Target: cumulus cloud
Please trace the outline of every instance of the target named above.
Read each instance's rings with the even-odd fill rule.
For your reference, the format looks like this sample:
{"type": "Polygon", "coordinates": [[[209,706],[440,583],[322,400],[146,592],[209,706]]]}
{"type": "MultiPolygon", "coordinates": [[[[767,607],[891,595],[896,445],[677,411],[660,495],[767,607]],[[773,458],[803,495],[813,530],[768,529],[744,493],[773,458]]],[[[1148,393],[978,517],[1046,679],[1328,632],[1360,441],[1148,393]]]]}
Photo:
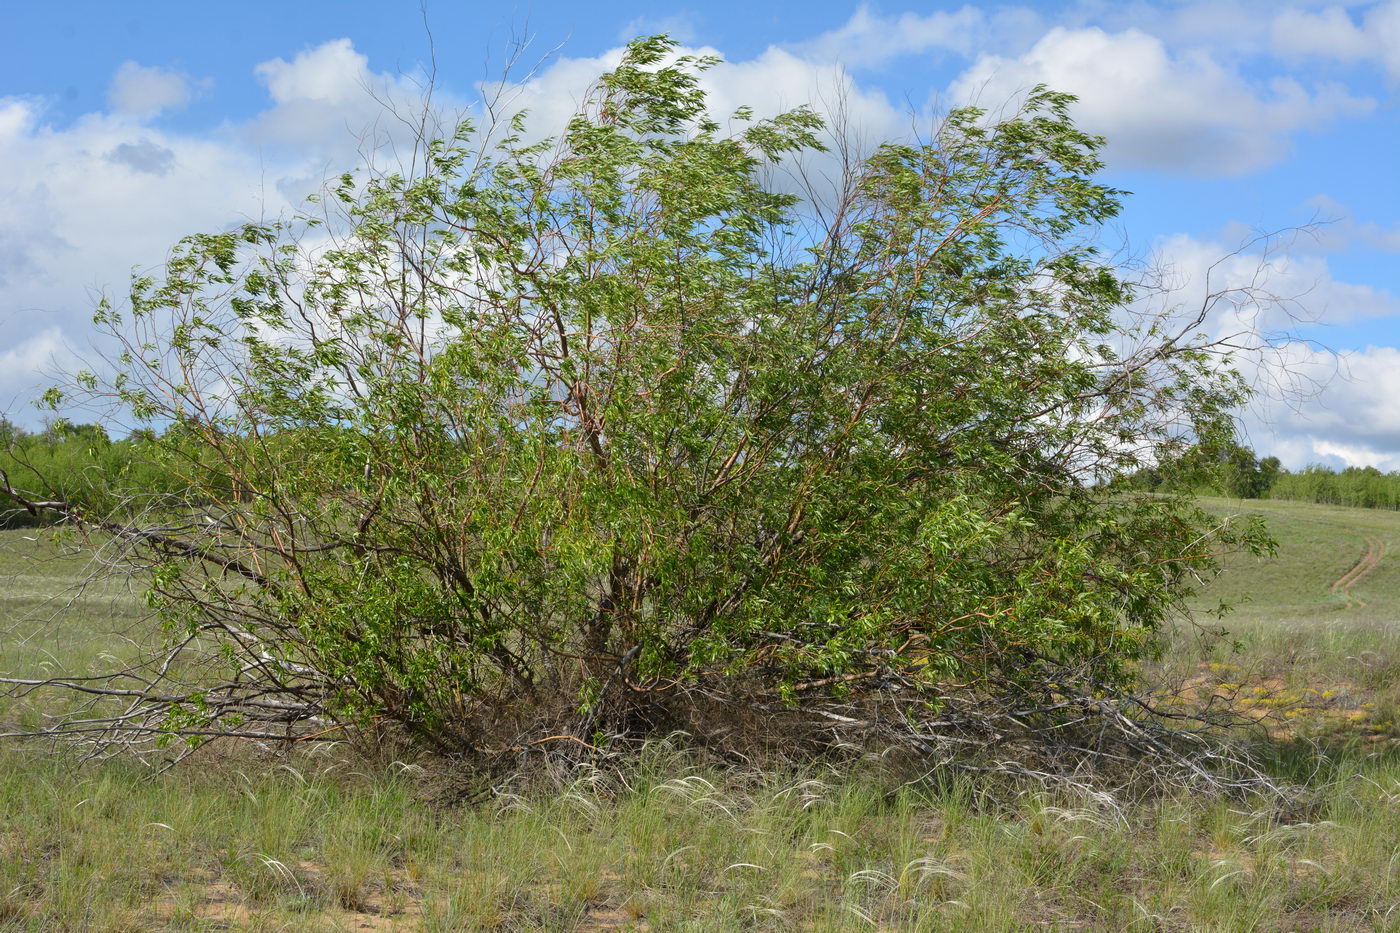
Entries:
{"type": "Polygon", "coordinates": [[[7,169],[0,178],[0,349],[6,353],[0,365],[0,400],[30,394],[41,378],[37,369],[57,342],[86,345],[91,311],[99,291],[123,292],[133,267],[146,268],[162,259],[176,239],[189,232],[223,230],[245,218],[283,211],[287,204],[264,187],[264,176],[275,179],[286,167],[259,160],[256,150],[229,141],[170,133],[143,126],[138,136],[124,113],[89,114],[61,128],[49,125],[36,101],[0,100],[0,161],[7,169]]]}
{"type": "Polygon", "coordinates": [[[1268,29],[1268,16],[1261,14],[1261,7],[1269,9],[1270,0],[1197,0],[1193,2],[1156,5],[1129,3],[1118,5],[1117,16],[1120,29],[1135,25],[1161,38],[1169,44],[1212,48],[1237,54],[1253,53],[1264,46],[1268,29]]]}
{"type": "Polygon", "coordinates": [[[1359,222],[1350,208],[1325,195],[1319,195],[1309,200],[1308,204],[1316,209],[1319,217],[1324,223],[1317,232],[1318,245],[1331,250],[1342,250],[1359,244],[1370,248],[1400,253],[1400,224],[1387,226],[1370,221],[1359,222]]]}
{"type": "Polygon", "coordinates": [[[133,143],[121,143],[105,154],[106,160],[115,164],[125,165],[135,171],[159,175],[167,175],[175,165],[175,154],[173,150],[157,144],[146,138],[133,143]]]}
{"type": "MultiPolygon", "coordinates": [[[[350,39],[341,38],[301,51],[289,61],[279,58],[257,64],[253,73],[266,88],[272,104],[244,129],[249,138],[258,144],[280,144],[289,150],[348,159],[358,153],[408,140],[415,117],[423,110],[427,78],[417,73],[396,74],[371,70],[366,55],[356,50],[350,39]]],[[[440,88],[435,93],[435,113],[461,110],[462,103],[440,88]]]]}
{"type": "MultiPolygon", "coordinates": [[[[748,61],[723,61],[703,74],[699,82],[707,93],[710,115],[723,126],[739,107],[748,107],[759,120],[803,106],[810,107],[827,119],[830,152],[806,153],[784,163],[769,180],[773,186],[829,204],[842,179],[842,161],[845,155],[866,153],[878,141],[910,135],[910,118],[905,108],[895,106],[883,92],[860,83],[841,63],[818,60],[772,45],[748,61]]],[[[541,136],[556,135],[579,107],[597,77],[618,64],[625,50],[620,46],[595,57],[559,59],[524,82],[485,82],[479,87],[484,98],[494,100],[497,113],[528,111],[530,131],[541,136]]],[[[715,48],[705,46],[676,49],[682,55],[721,55],[715,48]]]]}
{"type": "Polygon", "coordinates": [[[120,66],[113,79],[108,92],[108,101],[115,113],[140,119],[150,118],[165,110],[181,106],[189,100],[192,92],[188,76],[156,67],[142,66],[133,61],[127,61],[120,66]]]}
{"type": "MultiPolygon", "coordinates": [[[[383,100],[415,106],[420,100],[414,78],[373,72],[348,40],[336,40],[253,69],[268,91],[268,108],[250,121],[200,133],[162,129],[149,123],[151,116],[189,100],[193,86],[186,76],[129,62],[116,70],[106,111],[86,114],[64,125],[53,125],[40,100],[0,98],[0,239],[0,401],[31,396],[43,381],[39,368],[61,343],[85,348],[89,341],[91,312],[100,292],[122,295],[133,268],[145,270],[161,262],[178,238],[191,232],[225,230],[247,220],[288,214],[319,186],[326,171],[353,167],[364,154],[359,130],[384,115],[383,100]]],[[[408,132],[390,119],[395,131],[408,132]]]]}
{"type": "Polygon", "coordinates": [[[1244,245],[1177,234],[1158,239],[1152,263],[1175,302],[1190,310],[1208,306],[1214,310],[1206,323],[1213,334],[1220,335],[1245,329],[1259,334],[1284,333],[1311,326],[1343,324],[1371,318],[1400,317],[1400,298],[1372,286],[1337,280],[1325,256],[1305,250],[1308,242],[1301,234],[1262,238],[1244,245]]]}
{"type": "Polygon", "coordinates": [[[282,198],[294,203],[319,186],[329,171],[334,174],[369,162],[382,169],[404,169],[412,155],[419,121],[426,116],[430,131],[444,136],[469,110],[467,103],[444,88],[435,88],[429,103],[426,75],[417,72],[397,73],[372,70],[367,57],[356,49],[350,39],[341,37],[301,51],[288,60],[280,57],[258,64],[252,71],[266,89],[271,105],[235,131],[242,140],[288,167],[274,182],[282,198]]]}
{"type": "Polygon", "coordinates": [[[1239,175],[1271,164],[1288,151],[1290,134],[1334,117],[1365,113],[1374,102],[1356,98],[1334,85],[1310,92],[1291,78],[1278,77],[1259,88],[1199,49],[1172,54],[1160,39],[1134,28],[1113,34],[1098,28],[1071,29],[1056,27],[1019,58],[983,55],[956,80],[951,90],[954,100],[996,107],[1016,99],[1037,83],[1079,95],[1076,117],[1085,128],[1108,137],[1112,163],[1211,175],[1239,175]]]}
{"type": "MultiPolygon", "coordinates": [[[[1052,30],[1017,58],[982,57],[958,82],[963,98],[1010,99],[1038,80],[1082,94],[1080,116],[1090,128],[1118,137],[1136,164],[1220,174],[1235,173],[1270,162],[1286,149],[1289,133],[1342,113],[1360,112],[1370,105],[1336,90],[1310,91],[1286,79],[1259,86],[1201,50],[1173,53],[1160,40],[1134,29],[1114,34],[1094,29],[1052,30]]],[[[1338,279],[1324,255],[1275,241],[1230,255],[1237,244],[1176,236],[1159,242],[1160,259],[1169,269],[1174,302],[1199,307],[1213,291],[1225,292],[1212,306],[1205,327],[1217,337],[1240,333],[1282,344],[1249,373],[1262,388],[1288,391],[1248,415],[1263,449],[1278,450],[1292,466],[1318,458],[1314,443],[1345,445],[1359,451],[1400,452],[1400,434],[1387,432],[1385,417],[1371,417],[1400,391],[1373,378],[1396,351],[1386,348],[1340,353],[1279,339],[1298,328],[1400,315],[1400,300],[1382,289],[1338,279]],[[1368,425],[1350,425],[1332,413],[1350,409],[1368,416],[1368,425]]],[[[720,64],[703,78],[716,116],[722,117],[740,104],[755,104],[761,116],[804,103],[840,113],[851,130],[875,140],[907,131],[908,115],[880,92],[858,82],[844,66],[873,66],[941,44],[956,45],[960,29],[984,28],[985,14],[964,11],[924,18],[884,17],[865,9],[839,30],[801,47],[768,49],[750,60],[720,64]]],[[[559,59],[525,83],[483,86],[486,95],[500,94],[503,110],[529,109],[539,125],[556,128],[572,113],[596,75],[618,63],[620,48],[595,57],[559,59]]],[[[692,48],[688,53],[714,53],[711,48],[692,48]]]]}
{"type": "MultiPolygon", "coordinates": [[[[159,262],[178,237],[191,232],[226,229],[246,219],[288,213],[321,182],[325,172],[352,167],[365,157],[392,160],[395,135],[411,132],[384,112],[385,101],[413,112],[422,102],[418,76],[377,72],[348,39],[339,39],[258,65],[252,70],[267,92],[268,107],[250,120],[201,134],[151,126],[147,118],[189,98],[190,82],[182,76],[129,63],[118,69],[108,111],[87,114],[62,127],[51,124],[40,101],[0,98],[0,160],[8,169],[0,178],[0,308],[6,316],[0,349],[10,354],[0,372],[0,397],[10,397],[38,384],[36,347],[61,337],[78,346],[87,344],[88,317],[100,291],[122,294],[133,266],[145,269],[159,262]]],[[[881,93],[861,87],[837,64],[812,60],[772,47],[750,60],[716,67],[704,79],[719,116],[750,103],[762,117],[801,104],[838,105],[852,124],[873,135],[894,132],[904,117],[881,93]]],[[[617,63],[623,50],[616,48],[594,57],[559,58],[524,83],[478,88],[488,95],[500,91],[500,112],[530,107],[542,126],[557,132],[597,76],[617,63]]],[[[440,89],[435,101],[464,110],[465,104],[440,89]]]]}
{"type": "Polygon", "coordinates": [[[1208,336],[1255,348],[1240,353],[1235,363],[1258,393],[1243,419],[1247,436],[1261,454],[1277,454],[1291,469],[1322,460],[1337,465],[1380,465],[1400,459],[1400,351],[1390,346],[1338,351],[1299,336],[1302,332],[1326,340],[1326,325],[1381,318],[1400,320],[1400,297],[1376,288],[1338,279],[1323,256],[1294,250],[1288,241],[1271,240],[1240,247],[1178,234],[1158,240],[1154,264],[1161,269],[1167,294],[1157,298],[1189,315],[1204,307],[1209,311],[1201,328],[1208,336]]]}
{"type": "MultiPolygon", "coordinates": [[[[767,118],[798,107],[809,106],[827,118],[833,132],[857,149],[873,140],[908,134],[908,112],[893,105],[883,92],[861,84],[839,63],[815,60],[774,45],[747,61],[723,61],[702,75],[700,83],[707,93],[710,115],[722,124],[740,107],[750,107],[757,118],[767,118]]],[[[531,130],[542,135],[556,135],[573,115],[600,74],[618,65],[625,50],[620,46],[595,57],[560,58],[524,82],[487,82],[479,86],[483,97],[494,101],[498,114],[528,110],[531,130]]],[[[818,175],[832,171],[838,156],[833,154],[808,164],[818,175]]],[[[680,47],[678,54],[721,55],[714,47],[680,47]]]]}
{"type": "Polygon", "coordinates": [[[1346,467],[1361,467],[1374,466],[1384,470],[1400,469],[1400,457],[1389,456],[1381,452],[1362,447],[1351,446],[1324,441],[1314,441],[1311,445],[1312,452],[1325,460],[1340,460],[1346,467]]]}
{"type": "Polygon", "coordinates": [[[1245,416],[1249,437],[1260,452],[1276,451],[1287,467],[1297,468],[1314,461],[1337,466],[1375,466],[1385,469],[1400,469],[1400,406],[1394,401],[1400,397],[1400,348],[1372,346],[1355,350],[1333,350],[1300,343],[1290,345],[1273,365],[1287,371],[1284,375],[1296,382],[1308,381],[1317,387],[1311,395],[1288,403],[1268,398],[1260,399],[1245,416]]]}
{"type": "Polygon", "coordinates": [[[295,101],[314,101],[333,104],[342,104],[355,99],[369,90],[371,86],[367,57],[354,49],[350,39],[341,38],[298,53],[291,62],[278,58],[258,64],[253,73],[264,83],[273,101],[280,106],[295,101]]]}
{"type": "MultiPolygon", "coordinates": [[[[188,99],[192,85],[184,76],[127,63],[114,78],[110,112],[88,114],[60,128],[49,124],[38,101],[0,99],[0,296],[0,401],[39,383],[37,371],[69,344],[82,346],[96,290],[122,291],[132,266],[157,262],[176,238],[191,231],[225,229],[245,218],[287,212],[320,181],[323,172],[352,166],[365,152],[361,130],[380,121],[374,140],[404,131],[385,116],[382,100],[412,109],[421,103],[419,76],[377,72],[349,40],[337,40],[256,66],[255,76],[267,90],[267,108],[249,121],[202,134],[164,130],[146,121],[188,99]]],[[[1290,133],[1369,106],[1341,91],[1248,80],[1224,56],[1134,29],[1042,28],[1035,13],[1013,10],[996,13],[970,6],[942,13],[882,15],[864,7],[839,29],[801,46],[771,47],[747,60],[721,64],[702,79],[721,119],[742,103],[764,116],[805,103],[837,115],[848,132],[870,141],[904,134],[910,123],[904,109],[852,73],[942,49],[956,55],[995,50],[976,58],[953,86],[958,97],[999,105],[1040,81],[1081,94],[1080,120],[1111,138],[1115,163],[1229,175],[1267,164],[1286,150],[1290,133]]],[[[1278,452],[1292,466],[1327,456],[1336,461],[1394,458],[1400,450],[1400,350],[1383,346],[1336,352],[1305,344],[1289,344],[1257,375],[1263,383],[1292,375],[1322,385],[1322,391],[1250,416],[1258,449],[1278,452]]],[[[1336,278],[1324,252],[1294,250],[1267,256],[1268,288],[1295,303],[1221,302],[1208,324],[1214,334],[1242,327],[1274,334],[1296,324],[1289,311],[1326,323],[1400,315],[1396,295],[1336,278]]],[[[476,90],[498,99],[500,112],[529,107],[540,127],[558,130],[598,75],[618,62],[620,47],[595,56],[558,58],[522,83],[480,85],[476,90]]],[[[1232,245],[1173,236],[1159,245],[1183,304],[1205,300],[1207,268],[1232,245]]],[[[1264,257],[1255,249],[1216,265],[1212,284],[1252,282],[1264,257]]],[[[1297,54],[1357,55],[1337,15],[1330,14],[1334,35],[1297,54]]],[[[1345,242],[1389,243],[1396,230],[1349,220],[1345,242]]],[[[1358,30],[1379,30],[1395,2],[1348,21],[1358,30]]],[[[467,105],[440,92],[448,108],[467,105]]]]}
{"type": "Polygon", "coordinates": [[[1400,0],[1391,0],[1391,2],[1377,6],[1367,17],[1367,31],[1376,38],[1378,45],[1378,58],[1392,78],[1400,78],[1400,0]]]}
{"type": "Polygon", "coordinates": [[[1372,39],[1353,22],[1347,11],[1339,7],[1329,7],[1321,10],[1285,9],[1271,23],[1272,42],[1279,53],[1292,56],[1314,55],[1349,61],[1369,57],[1374,51],[1372,39]]]}
{"type": "Polygon", "coordinates": [[[811,106],[834,123],[847,125],[853,134],[885,138],[907,132],[907,116],[903,110],[892,105],[884,93],[861,85],[839,64],[813,62],[778,48],[770,48],[750,61],[721,64],[704,76],[703,83],[710,95],[711,110],[718,117],[724,117],[740,106],[752,106],[759,117],[767,117],[800,106],[811,106]]]}
{"type": "Polygon", "coordinates": [[[845,24],[795,48],[804,56],[856,68],[880,65],[900,56],[941,50],[970,55],[979,39],[985,39],[988,32],[988,16],[979,8],[967,5],[952,11],[940,11],[925,15],[907,12],[894,16],[881,14],[863,3],[845,24]]]}
{"type": "Polygon", "coordinates": [[[1400,0],[1389,0],[1365,9],[1356,20],[1346,8],[1334,5],[1318,10],[1287,8],[1276,15],[1270,24],[1274,49],[1284,56],[1325,58],[1344,62],[1375,61],[1394,78],[1400,78],[1400,0]]]}
{"type": "Polygon", "coordinates": [[[0,146],[19,138],[31,128],[34,120],[34,110],[30,104],[19,98],[0,98],[0,146]]]}
{"type": "Polygon", "coordinates": [[[0,97],[0,221],[0,399],[31,394],[40,380],[36,368],[59,342],[86,345],[91,310],[100,292],[122,294],[133,268],[147,269],[161,261],[177,238],[192,232],[225,230],[246,220],[288,214],[319,186],[326,171],[354,167],[366,152],[360,130],[379,119],[401,135],[410,132],[395,120],[385,120],[384,101],[411,109],[422,102],[416,77],[374,72],[349,40],[341,39],[258,65],[252,70],[268,91],[268,107],[252,120],[202,133],[167,131],[149,123],[151,117],[189,101],[195,85],[186,75],[126,61],[114,74],[105,111],[86,114],[64,125],[53,125],[39,100],[0,97]]]}
{"type": "MultiPolygon", "coordinates": [[[[70,364],[74,356],[68,346],[61,328],[52,325],[37,332],[0,352],[0,375],[17,372],[37,377],[40,373],[51,373],[56,367],[70,364]]],[[[0,377],[0,414],[7,414],[8,400],[17,395],[15,391],[5,392],[6,388],[20,388],[7,386],[5,380],[0,377]]]]}

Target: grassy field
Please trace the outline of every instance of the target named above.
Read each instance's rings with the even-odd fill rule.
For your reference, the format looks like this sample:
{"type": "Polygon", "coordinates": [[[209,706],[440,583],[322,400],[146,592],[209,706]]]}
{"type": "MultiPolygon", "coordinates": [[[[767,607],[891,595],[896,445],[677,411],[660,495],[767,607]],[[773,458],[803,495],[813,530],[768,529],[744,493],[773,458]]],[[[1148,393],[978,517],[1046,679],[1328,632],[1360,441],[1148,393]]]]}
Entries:
{"type": "Polygon", "coordinates": [[[1227,559],[1227,572],[1212,585],[1210,596],[1236,604],[1232,624],[1262,622],[1277,625],[1373,622],[1388,623],[1400,618],[1400,512],[1282,501],[1202,499],[1207,507],[1221,514],[1256,513],[1264,516],[1279,545],[1276,556],[1261,559],[1243,555],[1227,559]]]}
{"type": "Polygon", "coordinates": [[[1389,748],[1400,731],[1400,513],[1295,502],[1204,500],[1221,515],[1242,512],[1262,513],[1278,543],[1277,554],[1267,559],[1235,554],[1226,560],[1226,570],[1207,592],[1201,604],[1224,601],[1236,607],[1224,621],[1232,639],[1200,651],[1200,644],[1184,633],[1175,642],[1172,660],[1179,666],[1193,664],[1209,688],[1240,700],[1276,732],[1333,743],[1353,740],[1389,748]]]}
{"type": "MultiPolygon", "coordinates": [[[[1254,739],[1269,765],[1304,788],[1292,806],[1169,793],[1119,810],[1074,795],[997,788],[960,778],[908,787],[873,764],[851,770],[753,774],[705,766],[661,745],[625,777],[583,774],[564,793],[503,786],[485,805],[444,805],[442,772],[397,761],[372,765],[333,746],[279,760],[240,748],[195,758],[175,773],[153,777],[126,762],[81,767],[32,745],[0,746],[0,930],[932,930],[1400,930],[1400,758],[1396,714],[1400,660],[1400,514],[1279,502],[1215,503],[1221,515],[1244,508],[1264,512],[1281,544],[1276,560],[1234,559],[1206,598],[1246,602],[1224,622],[1237,646],[1204,643],[1188,626],[1178,633],[1159,673],[1185,681],[1190,698],[1228,695],[1259,720],[1254,739]]],[[[0,618],[7,620],[0,670],[81,670],[101,651],[120,652],[140,612],[138,595],[112,589],[71,592],[83,565],[44,557],[43,546],[17,533],[0,533],[0,618]],[[80,597],[65,615],[50,623],[55,592],[80,597]]],[[[0,720],[34,720],[45,708],[30,702],[0,706],[0,720]]]]}

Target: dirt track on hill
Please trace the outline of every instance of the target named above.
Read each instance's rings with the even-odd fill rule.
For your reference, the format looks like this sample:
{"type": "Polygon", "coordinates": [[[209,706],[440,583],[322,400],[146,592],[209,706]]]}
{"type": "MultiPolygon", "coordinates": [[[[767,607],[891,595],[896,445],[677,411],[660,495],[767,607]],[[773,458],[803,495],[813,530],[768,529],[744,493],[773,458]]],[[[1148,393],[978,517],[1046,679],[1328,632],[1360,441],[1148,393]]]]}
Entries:
{"type": "Polygon", "coordinates": [[[1361,557],[1346,573],[1331,584],[1329,592],[1341,596],[1346,602],[1345,608],[1350,609],[1364,608],[1368,603],[1352,595],[1350,591],[1353,586],[1377,567],[1384,556],[1388,546],[1382,538],[1367,536],[1365,540],[1365,548],[1361,557]]]}

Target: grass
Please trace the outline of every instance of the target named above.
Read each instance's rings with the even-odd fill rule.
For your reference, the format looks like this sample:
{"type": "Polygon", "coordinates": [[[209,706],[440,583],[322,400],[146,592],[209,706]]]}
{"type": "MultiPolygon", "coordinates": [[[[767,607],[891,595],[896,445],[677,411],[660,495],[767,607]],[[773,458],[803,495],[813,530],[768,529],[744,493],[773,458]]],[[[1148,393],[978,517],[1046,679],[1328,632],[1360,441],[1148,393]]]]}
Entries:
{"type": "Polygon", "coordinates": [[[1219,514],[1257,514],[1264,517],[1279,546],[1275,556],[1263,558],[1235,554],[1226,560],[1226,572],[1209,589],[1210,598],[1233,603],[1232,628],[1262,623],[1270,630],[1296,625],[1387,623],[1400,619],[1400,512],[1282,501],[1203,499],[1202,504],[1219,514]],[[1346,575],[1366,553],[1368,539],[1386,549],[1380,562],[1348,588],[1351,601],[1331,585],[1346,575]]]}
{"type": "MultiPolygon", "coordinates": [[[[173,773],[155,776],[123,761],[80,767],[33,744],[0,746],[0,930],[696,930],[1400,930],[1400,763],[1394,713],[1400,657],[1400,515],[1277,502],[1243,504],[1267,514],[1282,546],[1274,563],[1235,557],[1207,598],[1253,598],[1225,622],[1239,647],[1205,646],[1183,630],[1165,660],[1202,693],[1227,691],[1263,713],[1259,740],[1273,770],[1305,785],[1300,807],[1284,810],[1274,800],[1230,801],[1182,793],[1162,795],[1119,812],[1066,793],[1012,792],[958,777],[901,788],[899,776],[871,763],[853,770],[750,773],[704,766],[661,744],[623,777],[584,774],[564,791],[504,786],[484,806],[429,804],[443,775],[401,762],[373,768],[333,746],[285,758],[245,749],[204,752],[173,773]],[[1361,558],[1369,537],[1391,548],[1345,592],[1331,589],[1361,558]]],[[[60,624],[46,623],[50,595],[70,588],[83,568],[16,533],[0,533],[0,614],[15,621],[0,648],[0,670],[83,670],[98,651],[122,650],[119,636],[140,616],[137,596],[118,590],[88,591],[60,624]]],[[[32,700],[0,708],[0,718],[36,718],[46,707],[32,700]]],[[[1222,514],[1242,506],[1218,500],[1222,514]]]]}
{"type": "Polygon", "coordinates": [[[1225,571],[1203,595],[1202,604],[1224,601],[1236,606],[1223,622],[1231,637],[1225,641],[1198,641],[1184,631],[1175,641],[1166,663],[1178,672],[1194,673],[1198,687],[1241,701],[1277,733],[1334,743],[1352,741],[1392,747],[1400,736],[1400,513],[1295,502],[1204,500],[1208,507],[1222,515],[1252,513],[1263,515],[1278,544],[1277,554],[1269,559],[1234,554],[1225,561],[1225,571]]]}
{"type": "MultiPolygon", "coordinates": [[[[134,654],[133,633],[141,631],[147,623],[140,591],[109,579],[90,582],[90,560],[59,550],[48,532],[0,530],[0,672],[26,678],[84,674],[95,665],[110,667],[113,659],[123,659],[134,654]]],[[[35,724],[43,712],[52,712],[64,702],[61,698],[35,696],[18,702],[0,698],[0,732],[6,723],[35,724]]]]}
{"type": "Polygon", "coordinates": [[[67,765],[6,755],[0,769],[6,828],[0,836],[0,916],[16,929],[517,930],[829,930],[1182,929],[1397,929],[1400,880],[1393,869],[1400,836],[1395,810],[1400,774],[1396,762],[1367,761],[1331,784],[1308,821],[1282,822],[1270,805],[1179,798],[1142,806],[1126,820],[1076,801],[1031,794],[992,802],[967,782],[888,794],[881,776],[751,775],[686,768],[681,759],[662,755],[621,783],[583,779],[562,794],[502,794],[488,807],[429,808],[420,802],[412,772],[365,777],[287,768],[252,774],[227,765],[213,773],[180,773],[151,781],[120,765],[75,776],[67,765]]]}

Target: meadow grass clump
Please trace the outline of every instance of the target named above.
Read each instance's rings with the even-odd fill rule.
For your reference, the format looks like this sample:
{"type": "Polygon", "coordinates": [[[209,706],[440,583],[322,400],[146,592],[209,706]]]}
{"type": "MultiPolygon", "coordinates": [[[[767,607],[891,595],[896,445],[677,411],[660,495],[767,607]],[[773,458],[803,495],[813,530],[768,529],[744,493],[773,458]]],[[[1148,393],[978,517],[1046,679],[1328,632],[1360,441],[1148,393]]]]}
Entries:
{"type": "Polygon", "coordinates": [[[765,772],[723,765],[669,749],[608,774],[585,768],[563,785],[502,784],[486,804],[425,803],[436,779],[431,769],[352,775],[332,757],[275,766],[252,755],[154,776],[118,762],[75,771],[71,762],[10,749],[0,755],[0,796],[5,816],[0,865],[0,912],[11,929],[344,929],[551,930],[1003,930],[1038,925],[1082,929],[1373,929],[1393,922],[1400,884],[1391,866],[1400,847],[1400,756],[1371,752],[1344,758],[1303,786],[1307,806],[1286,806],[1277,798],[1232,799],[1171,791],[1113,808],[1063,789],[1010,785],[993,794],[980,780],[952,773],[916,783],[878,763],[765,772]]]}

